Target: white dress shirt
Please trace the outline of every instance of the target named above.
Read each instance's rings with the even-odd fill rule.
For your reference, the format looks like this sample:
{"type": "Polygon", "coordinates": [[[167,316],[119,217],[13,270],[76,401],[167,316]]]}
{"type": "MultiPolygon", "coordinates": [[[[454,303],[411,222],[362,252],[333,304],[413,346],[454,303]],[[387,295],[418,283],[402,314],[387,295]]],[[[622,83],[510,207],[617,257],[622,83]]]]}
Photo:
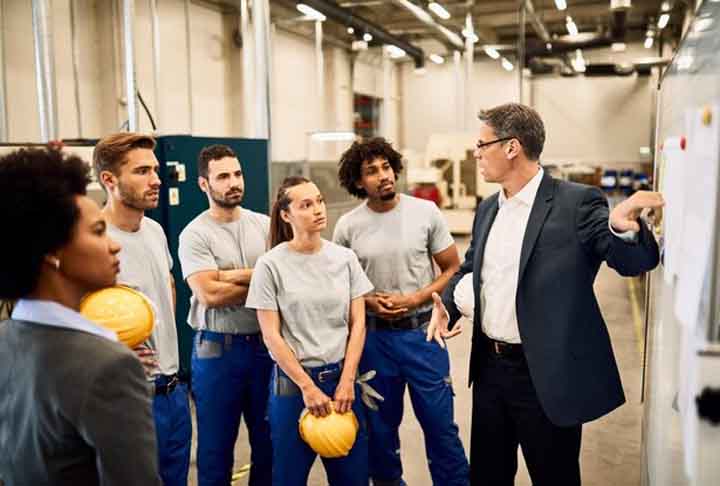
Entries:
{"type": "Polygon", "coordinates": [[[505,195],[504,190],[500,190],[498,201],[499,209],[487,239],[481,272],[481,289],[482,329],[485,334],[495,340],[511,343],[520,343],[520,339],[516,311],[516,294],[518,282],[521,249],[529,216],[544,173],[541,167],[535,176],[516,194],[508,199],[505,195]]]}
{"type": "Polygon", "coordinates": [[[21,299],[15,304],[11,318],[15,320],[26,321],[33,323],[85,332],[103,337],[112,341],[118,341],[116,333],[97,325],[84,317],[76,311],[55,302],[44,300],[21,299]]]}

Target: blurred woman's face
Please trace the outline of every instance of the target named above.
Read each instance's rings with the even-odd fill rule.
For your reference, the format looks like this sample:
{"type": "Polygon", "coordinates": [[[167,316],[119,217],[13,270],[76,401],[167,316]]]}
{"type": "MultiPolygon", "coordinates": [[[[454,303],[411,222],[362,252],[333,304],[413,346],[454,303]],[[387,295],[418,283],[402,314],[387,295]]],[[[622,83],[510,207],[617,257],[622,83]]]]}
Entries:
{"type": "Polygon", "coordinates": [[[327,226],[326,205],[323,197],[316,185],[311,182],[297,185],[288,189],[288,196],[291,201],[288,210],[283,212],[283,218],[292,226],[294,234],[303,233],[318,233],[323,231],[327,226]]]}
{"type": "Polygon", "coordinates": [[[99,207],[96,202],[86,196],[77,196],[75,200],[80,213],[79,218],[74,228],[69,243],[60,249],[57,253],[60,263],[59,272],[79,289],[88,292],[114,285],[120,268],[117,255],[121,248],[119,244],[109,238],[106,230],[107,226],[99,207]]]}

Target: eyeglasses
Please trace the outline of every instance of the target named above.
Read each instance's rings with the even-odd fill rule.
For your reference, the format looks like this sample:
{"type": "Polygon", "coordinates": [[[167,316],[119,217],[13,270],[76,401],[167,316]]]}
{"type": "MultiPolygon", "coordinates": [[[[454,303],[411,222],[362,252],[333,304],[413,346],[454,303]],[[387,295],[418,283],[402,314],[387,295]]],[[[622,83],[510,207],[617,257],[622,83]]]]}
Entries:
{"type": "Polygon", "coordinates": [[[493,144],[510,140],[515,138],[517,137],[503,137],[505,138],[501,138],[487,142],[479,143],[476,144],[476,148],[482,150],[486,147],[493,144]]]}

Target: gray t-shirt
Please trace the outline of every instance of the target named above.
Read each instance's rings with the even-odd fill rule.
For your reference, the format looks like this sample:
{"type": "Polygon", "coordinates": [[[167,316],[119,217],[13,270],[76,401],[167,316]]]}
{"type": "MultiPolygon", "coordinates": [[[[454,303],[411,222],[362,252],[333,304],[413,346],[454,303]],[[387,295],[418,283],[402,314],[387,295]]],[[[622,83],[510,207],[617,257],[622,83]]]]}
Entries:
{"type": "MultiPolygon", "coordinates": [[[[399,202],[392,210],[382,213],[371,210],[365,202],[342,216],[336,224],[333,239],[336,243],[351,249],[356,253],[364,270],[377,292],[400,293],[405,294],[412,293],[431,284],[436,277],[432,256],[450,247],[454,242],[444,218],[438,208],[433,202],[401,194],[399,202]]],[[[420,312],[433,308],[431,300],[416,310],[420,312]]]]}
{"type": "Polygon", "coordinates": [[[246,305],[252,308],[278,311],[281,319],[281,334],[301,364],[307,367],[315,367],[338,362],[344,358],[349,332],[349,314],[351,301],[371,291],[373,287],[363,271],[354,252],[323,239],[323,245],[320,251],[314,254],[301,254],[290,249],[286,243],[281,243],[259,259],[255,268],[246,305]]]}
{"type": "Polygon", "coordinates": [[[122,248],[119,254],[120,272],[117,279],[118,283],[135,289],[146,295],[154,305],[156,320],[148,345],[155,350],[159,365],[158,370],[160,374],[169,375],[176,373],[179,367],[178,339],[174,311],[170,274],[173,263],[169,250],[166,237],[161,226],[155,221],[144,216],[137,232],[126,232],[108,223],[107,231],[110,237],[121,244],[122,248]]]}
{"type": "MultiPolygon", "coordinates": [[[[179,237],[179,257],[184,280],[198,272],[212,270],[228,270],[254,267],[259,257],[266,252],[269,229],[269,218],[265,215],[242,208],[240,219],[227,223],[220,223],[213,219],[208,211],[203,212],[187,225],[179,237]]],[[[233,334],[252,334],[260,332],[256,312],[241,305],[231,305],[214,308],[207,308],[193,295],[190,300],[190,308],[187,321],[193,329],[233,334]]]]}

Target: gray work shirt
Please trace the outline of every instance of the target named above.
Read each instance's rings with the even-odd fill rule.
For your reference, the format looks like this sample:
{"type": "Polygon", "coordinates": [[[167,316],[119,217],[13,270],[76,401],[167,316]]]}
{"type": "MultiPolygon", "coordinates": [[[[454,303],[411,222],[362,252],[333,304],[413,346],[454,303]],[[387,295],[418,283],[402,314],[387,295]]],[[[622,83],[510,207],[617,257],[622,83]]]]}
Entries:
{"type": "MultiPolygon", "coordinates": [[[[377,292],[408,294],[413,293],[431,284],[436,276],[432,256],[449,248],[454,242],[442,213],[433,202],[401,194],[398,204],[392,210],[382,213],[371,210],[365,202],[342,216],[338,221],[334,233],[333,240],[337,243],[353,250],[357,255],[364,270],[377,292]]],[[[432,300],[417,309],[418,313],[432,308],[432,300]]]]}
{"type": "MultiPolygon", "coordinates": [[[[191,221],[181,233],[179,239],[179,258],[184,280],[197,272],[219,270],[229,270],[255,267],[258,258],[266,252],[270,219],[265,215],[242,208],[240,219],[226,223],[215,221],[207,210],[191,221]]],[[[212,308],[207,308],[193,295],[190,300],[190,308],[187,321],[193,329],[232,334],[252,334],[260,332],[255,311],[239,304],[212,308]]]]}
{"type": "Polygon", "coordinates": [[[146,295],[153,303],[156,316],[156,322],[148,344],[156,353],[156,358],[159,363],[158,370],[161,375],[172,375],[178,371],[179,365],[178,339],[175,318],[170,274],[173,263],[169,250],[166,237],[161,226],[156,221],[143,216],[138,230],[134,232],[124,231],[109,223],[107,227],[109,236],[123,246],[119,254],[120,272],[117,279],[118,283],[135,289],[146,295]]]}
{"type": "Polygon", "coordinates": [[[349,334],[349,314],[351,301],[371,291],[373,287],[363,271],[355,254],[351,251],[328,241],[323,240],[322,250],[314,254],[301,254],[290,249],[286,243],[281,243],[259,259],[255,268],[246,305],[252,308],[278,311],[281,319],[281,334],[301,364],[306,367],[315,367],[335,363],[344,358],[349,334]]]}

